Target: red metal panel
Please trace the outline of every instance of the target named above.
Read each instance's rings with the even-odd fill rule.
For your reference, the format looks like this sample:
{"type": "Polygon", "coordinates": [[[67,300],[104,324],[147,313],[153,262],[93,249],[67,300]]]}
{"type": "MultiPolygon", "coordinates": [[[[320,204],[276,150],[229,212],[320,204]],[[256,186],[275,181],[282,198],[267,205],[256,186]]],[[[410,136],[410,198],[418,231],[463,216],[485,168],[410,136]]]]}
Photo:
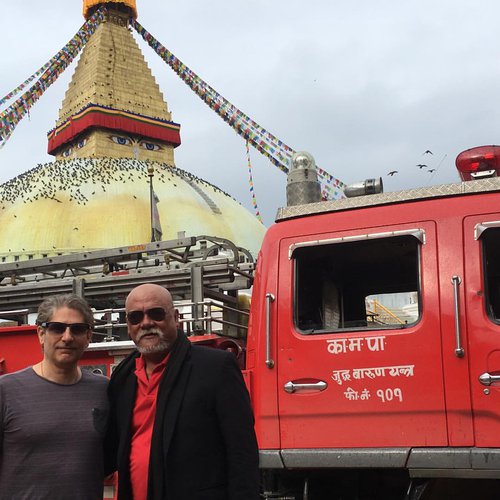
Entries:
{"type": "Polygon", "coordinates": [[[0,357],[4,359],[4,373],[10,373],[34,364],[40,361],[42,358],[41,348],[36,333],[36,326],[22,326],[20,327],[12,327],[0,328],[0,357]]]}
{"type": "MultiPolygon", "coordinates": [[[[449,446],[472,446],[474,441],[471,407],[468,356],[461,358],[455,354],[456,344],[454,301],[454,289],[451,281],[453,276],[464,277],[464,246],[462,226],[463,215],[477,210],[477,196],[447,198],[429,203],[426,210],[433,212],[437,225],[437,241],[439,256],[439,297],[441,314],[442,336],[442,368],[445,378],[445,396],[449,442],[449,446]]],[[[462,342],[467,343],[467,324],[461,319],[462,335],[462,342]]],[[[459,297],[462,313],[464,301],[464,283],[459,288],[459,297]]]]}
{"type": "MultiPolygon", "coordinates": [[[[465,299],[465,308],[467,320],[468,340],[466,347],[466,354],[470,367],[470,386],[473,408],[475,445],[479,447],[500,447],[500,383],[493,383],[489,386],[482,385],[479,381],[479,376],[484,373],[500,376],[500,326],[492,321],[486,314],[485,299],[485,291],[483,275],[483,265],[481,257],[481,242],[474,239],[475,224],[500,220],[500,212],[475,216],[464,218],[464,231],[465,279],[464,283],[465,299]]],[[[490,209],[494,208],[500,211],[500,199],[496,204],[492,199],[489,204],[485,201],[481,205],[490,209]]]]}
{"type": "MultiPolygon", "coordinates": [[[[279,449],[280,445],[277,392],[276,384],[277,376],[276,368],[268,368],[265,363],[266,357],[266,312],[265,297],[267,293],[277,294],[277,272],[280,225],[274,225],[268,230],[258,257],[252,296],[248,329],[246,361],[246,369],[252,372],[252,380],[250,391],[255,419],[255,427],[260,449],[279,449]]],[[[276,358],[278,351],[276,306],[278,301],[274,301],[270,319],[271,357],[276,358]]]]}

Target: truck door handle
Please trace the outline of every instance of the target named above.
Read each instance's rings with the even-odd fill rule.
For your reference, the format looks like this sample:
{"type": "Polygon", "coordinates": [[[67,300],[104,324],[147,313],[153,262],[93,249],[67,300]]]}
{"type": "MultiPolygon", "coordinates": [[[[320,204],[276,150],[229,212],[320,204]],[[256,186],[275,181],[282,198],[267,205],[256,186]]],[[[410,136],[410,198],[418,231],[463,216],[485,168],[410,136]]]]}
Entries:
{"type": "Polygon", "coordinates": [[[276,299],[272,293],[266,293],[265,299],[266,313],[266,359],[265,363],[268,369],[272,369],[274,366],[274,361],[271,356],[271,303],[276,299]]]}
{"type": "Polygon", "coordinates": [[[480,383],[486,386],[489,386],[494,383],[500,382],[500,375],[492,375],[487,372],[485,372],[479,376],[479,379],[480,383]]]}
{"type": "Polygon", "coordinates": [[[456,275],[452,277],[451,282],[453,286],[454,292],[454,304],[455,326],[455,353],[456,357],[460,358],[464,357],[465,353],[464,349],[461,344],[461,335],[460,320],[459,297],[459,286],[462,281],[460,277],[456,275]]]}
{"type": "Polygon", "coordinates": [[[324,391],[327,387],[327,383],[323,381],[319,381],[314,383],[295,383],[291,381],[284,384],[284,388],[285,392],[292,394],[298,391],[324,391]]]}

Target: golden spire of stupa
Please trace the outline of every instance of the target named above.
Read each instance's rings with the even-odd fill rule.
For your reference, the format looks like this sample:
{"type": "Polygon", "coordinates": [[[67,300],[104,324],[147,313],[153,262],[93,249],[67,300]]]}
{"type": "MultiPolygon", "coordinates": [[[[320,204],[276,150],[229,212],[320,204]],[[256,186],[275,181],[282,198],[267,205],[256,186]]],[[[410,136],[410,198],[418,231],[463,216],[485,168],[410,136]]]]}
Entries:
{"type": "Polygon", "coordinates": [[[49,133],[49,153],[55,155],[56,159],[86,157],[132,158],[157,161],[174,165],[173,149],[180,144],[180,126],[174,123],[163,96],[129,28],[131,12],[135,14],[135,0],[117,2],[92,0],[84,0],[84,15],[88,16],[94,10],[102,6],[107,8],[106,17],[86,44],[64,98],[55,129],[49,133]]]}
{"type": "Polygon", "coordinates": [[[83,14],[86,20],[92,15],[92,11],[93,9],[105,4],[115,4],[114,7],[121,7],[130,9],[133,17],[137,18],[136,0],[83,0],[83,14]]]}

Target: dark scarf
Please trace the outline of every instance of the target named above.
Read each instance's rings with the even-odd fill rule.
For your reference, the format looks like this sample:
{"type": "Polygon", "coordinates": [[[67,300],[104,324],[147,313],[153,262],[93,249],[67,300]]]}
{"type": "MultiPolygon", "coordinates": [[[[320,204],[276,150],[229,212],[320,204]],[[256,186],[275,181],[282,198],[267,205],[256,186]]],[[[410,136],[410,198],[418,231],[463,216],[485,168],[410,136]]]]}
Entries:
{"type": "MultiPolygon", "coordinates": [[[[171,353],[161,381],[158,390],[156,412],[152,436],[149,467],[148,492],[148,500],[166,500],[165,467],[167,452],[173,432],[172,425],[166,427],[165,419],[168,405],[171,394],[191,347],[191,343],[182,331],[178,331],[177,339],[172,347],[171,353]]],[[[123,391],[128,386],[132,391],[129,397],[135,398],[136,379],[134,374],[135,370],[135,360],[141,355],[135,350],[114,370],[112,377],[112,384],[116,391],[123,391]]],[[[130,453],[130,443],[122,443],[119,448],[126,453],[130,453]]],[[[120,482],[127,491],[131,487],[120,482]]],[[[129,465],[128,456],[125,462],[129,465]]],[[[125,474],[129,477],[128,470],[125,474]]]]}
{"type": "Polygon", "coordinates": [[[166,488],[165,479],[165,464],[168,450],[173,432],[172,423],[170,421],[170,427],[166,428],[166,419],[167,409],[171,394],[182,368],[191,347],[191,344],[183,332],[178,332],[178,337],[172,348],[168,362],[158,390],[156,412],[152,435],[149,468],[148,489],[148,500],[164,500],[168,498],[166,488]]]}

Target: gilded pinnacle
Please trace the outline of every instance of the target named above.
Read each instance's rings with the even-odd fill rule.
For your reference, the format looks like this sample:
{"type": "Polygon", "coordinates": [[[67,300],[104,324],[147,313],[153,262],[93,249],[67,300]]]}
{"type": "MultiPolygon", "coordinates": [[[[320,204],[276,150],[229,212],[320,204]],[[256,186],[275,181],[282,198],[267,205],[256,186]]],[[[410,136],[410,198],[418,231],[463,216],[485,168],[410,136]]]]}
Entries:
{"type": "Polygon", "coordinates": [[[137,18],[136,0],[83,0],[83,16],[87,19],[93,14],[94,8],[100,5],[104,5],[115,4],[116,7],[126,8],[130,9],[131,13],[134,18],[137,18]]]}

